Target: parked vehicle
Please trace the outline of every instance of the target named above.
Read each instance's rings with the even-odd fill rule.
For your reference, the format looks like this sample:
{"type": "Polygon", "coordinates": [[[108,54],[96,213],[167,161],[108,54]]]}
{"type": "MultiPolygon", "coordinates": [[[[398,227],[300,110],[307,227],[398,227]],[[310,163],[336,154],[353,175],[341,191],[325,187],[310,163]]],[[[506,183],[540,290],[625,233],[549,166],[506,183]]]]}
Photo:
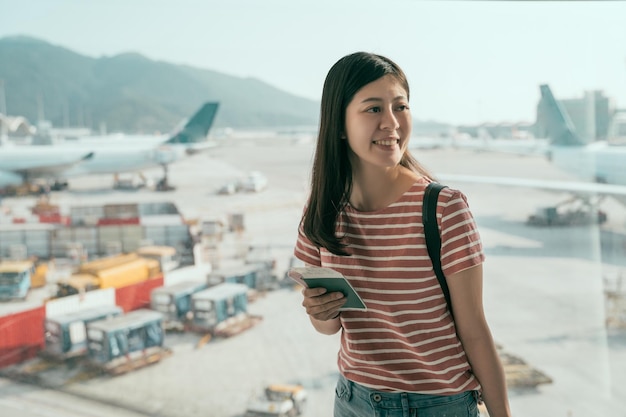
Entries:
{"type": "Polygon", "coordinates": [[[294,411],[294,406],[292,400],[271,401],[263,398],[253,400],[248,403],[244,417],[291,417],[295,416],[294,411]]]}
{"type": "Polygon", "coordinates": [[[237,191],[238,186],[237,182],[229,182],[224,184],[218,189],[217,193],[220,195],[231,195],[236,193],[237,191]]]}
{"type": "Polygon", "coordinates": [[[259,171],[251,171],[247,176],[239,181],[236,188],[240,191],[249,192],[259,192],[267,188],[268,182],[267,177],[259,171]]]}
{"type": "Polygon", "coordinates": [[[253,400],[249,402],[244,417],[295,417],[302,414],[306,398],[306,393],[303,387],[299,385],[294,385],[274,384],[266,387],[264,391],[264,396],[253,400]]]}
{"type": "Polygon", "coordinates": [[[563,208],[555,206],[538,208],[534,214],[529,216],[526,223],[533,226],[570,226],[596,224],[604,224],[607,220],[607,215],[604,211],[587,206],[571,208],[563,208]]]}
{"type": "Polygon", "coordinates": [[[157,362],[172,353],[169,349],[164,346],[165,333],[163,327],[163,317],[161,313],[145,309],[140,309],[109,319],[95,321],[87,324],[88,359],[90,364],[95,367],[113,374],[118,374],[157,362]]]}
{"type": "Polygon", "coordinates": [[[87,334],[86,327],[88,323],[102,319],[106,319],[122,315],[123,311],[121,307],[114,305],[91,308],[55,317],[47,317],[45,320],[45,347],[41,355],[52,357],[58,359],[66,359],[74,357],[86,355],[87,351],[87,334]]]}
{"type": "Polygon", "coordinates": [[[26,299],[28,293],[31,287],[31,279],[35,272],[34,262],[30,261],[0,261],[0,299],[5,301],[10,300],[26,299]]]}
{"type": "Polygon", "coordinates": [[[230,181],[224,184],[217,190],[217,194],[222,195],[231,195],[240,192],[259,192],[267,188],[268,182],[267,177],[259,171],[250,171],[246,176],[234,181],[230,181]]]}
{"type": "Polygon", "coordinates": [[[294,406],[294,417],[303,413],[303,412],[307,397],[304,387],[300,385],[276,384],[266,386],[265,392],[267,399],[273,401],[278,401],[287,399],[292,401],[294,406]]]}

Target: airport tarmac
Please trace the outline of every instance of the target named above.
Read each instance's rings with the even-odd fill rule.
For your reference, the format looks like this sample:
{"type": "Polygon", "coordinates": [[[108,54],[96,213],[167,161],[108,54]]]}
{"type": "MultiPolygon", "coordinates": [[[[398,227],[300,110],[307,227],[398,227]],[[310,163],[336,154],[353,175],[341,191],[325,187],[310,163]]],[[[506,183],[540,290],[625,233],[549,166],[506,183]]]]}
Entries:
{"type": "MultiPolygon", "coordinates": [[[[538,207],[561,202],[567,195],[524,189],[460,183],[450,185],[465,191],[481,233],[486,252],[484,295],[485,309],[496,342],[554,380],[535,389],[509,389],[512,411],[514,416],[626,416],[626,331],[605,329],[604,280],[626,275],[626,251],[622,234],[626,221],[626,208],[608,199],[603,206],[609,216],[608,225],[559,228],[540,228],[524,225],[526,218],[538,207]]],[[[299,292],[285,289],[268,293],[250,305],[250,312],[264,317],[259,325],[235,337],[199,344],[200,336],[193,334],[168,334],[166,343],[175,353],[156,365],[115,377],[101,377],[64,386],[60,395],[70,394],[106,407],[116,405],[136,415],[168,417],[240,417],[250,397],[259,394],[267,382],[302,383],[310,394],[304,417],[332,416],[338,337],[318,335],[308,323],[299,292]]],[[[52,202],[63,207],[107,203],[174,200],[187,219],[208,219],[243,212],[246,230],[241,239],[270,247],[282,272],[287,265],[306,192],[313,147],[312,143],[282,139],[232,140],[215,149],[169,167],[170,182],[177,187],[175,191],[159,193],[147,190],[111,191],[111,177],[98,177],[71,181],[72,190],[51,194],[52,202]],[[268,189],[256,194],[217,195],[218,187],[254,169],[262,172],[270,179],[268,189]]],[[[540,158],[447,149],[415,151],[416,157],[435,173],[515,176],[550,179],[572,179],[540,158]]],[[[18,388],[6,380],[1,382],[0,399],[19,402],[18,388]]],[[[5,199],[2,204],[20,210],[32,203],[32,199],[5,199]]],[[[148,177],[160,176],[160,170],[145,172],[148,177]]],[[[45,414],[20,414],[17,405],[15,417],[45,414]]],[[[26,399],[22,410],[29,410],[26,399]]]]}

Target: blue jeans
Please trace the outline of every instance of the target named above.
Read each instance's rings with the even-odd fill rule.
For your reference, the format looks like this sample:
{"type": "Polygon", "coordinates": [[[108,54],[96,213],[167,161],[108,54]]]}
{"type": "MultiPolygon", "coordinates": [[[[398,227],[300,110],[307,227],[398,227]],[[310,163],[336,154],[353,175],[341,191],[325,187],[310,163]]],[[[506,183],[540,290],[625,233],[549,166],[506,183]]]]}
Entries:
{"type": "Polygon", "coordinates": [[[344,377],[340,376],[335,390],[334,417],[439,417],[443,416],[450,417],[479,417],[477,406],[477,392],[469,391],[459,394],[448,396],[408,393],[398,393],[373,390],[348,380],[344,377]]]}

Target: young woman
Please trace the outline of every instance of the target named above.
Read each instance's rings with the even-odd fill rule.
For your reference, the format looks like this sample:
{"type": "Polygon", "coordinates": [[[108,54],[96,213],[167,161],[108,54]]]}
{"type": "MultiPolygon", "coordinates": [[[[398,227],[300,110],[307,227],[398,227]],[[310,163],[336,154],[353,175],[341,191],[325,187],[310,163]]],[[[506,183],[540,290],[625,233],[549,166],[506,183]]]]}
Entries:
{"type": "Polygon", "coordinates": [[[322,288],[303,290],[303,304],[315,329],[324,334],[342,333],[337,365],[341,375],[337,385],[334,412],[335,417],[396,416],[478,416],[477,401],[484,400],[491,417],[510,417],[503,370],[483,311],[482,298],[482,264],[484,257],[479,236],[465,197],[461,192],[447,188],[440,192],[437,219],[442,240],[441,261],[450,292],[454,315],[450,314],[426,249],[422,218],[422,199],[425,187],[433,179],[408,151],[412,122],[409,104],[409,86],[403,71],[392,61],[380,55],[360,52],[344,56],[329,70],[323,89],[320,127],[313,167],[310,196],[302,218],[294,255],[309,265],[329,267],[344,274],[367,304],[367,310],[340,310],[345,300],[341,293],[328,293],[322,288]]]}

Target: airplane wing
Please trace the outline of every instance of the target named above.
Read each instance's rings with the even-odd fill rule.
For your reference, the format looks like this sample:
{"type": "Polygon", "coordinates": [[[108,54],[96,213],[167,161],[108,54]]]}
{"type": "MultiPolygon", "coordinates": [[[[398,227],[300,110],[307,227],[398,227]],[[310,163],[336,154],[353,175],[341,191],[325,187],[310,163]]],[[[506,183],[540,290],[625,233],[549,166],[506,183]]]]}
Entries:
{"type": "Polygon", "coordinates": [[[409,145],[410,149],[425,150],[430,150],[448,148],[468,150],[472,150],[478,152],[486,152],[508,154],[523,156],[547,156],[549,149],[549,144],[547,140],[534,138],[530,139],[466,139],[444,138],[433,138],[413,137],[409,145]]]}
{"type": "Polygon", "coordinates": [[[508,186],[532,188],[552,191],[572,193],[582,197],[605,196],[617,197],[622,202],[626,197],[626,186],[600,183],[538,180],[526,178],[504,177],[479,176],[467,175],[442,174],[436,177],[443,182],[459,182],[508,186]]]}
{"type": "Polygon", "coordinates": [[[186,147],[185,151],[187,155],[194,155],[203,152],[207,150],[212,149],[218,146],[217,142],[211,141],[206,141],[208,142],[203,142],[191,144],[186,147]]]}

